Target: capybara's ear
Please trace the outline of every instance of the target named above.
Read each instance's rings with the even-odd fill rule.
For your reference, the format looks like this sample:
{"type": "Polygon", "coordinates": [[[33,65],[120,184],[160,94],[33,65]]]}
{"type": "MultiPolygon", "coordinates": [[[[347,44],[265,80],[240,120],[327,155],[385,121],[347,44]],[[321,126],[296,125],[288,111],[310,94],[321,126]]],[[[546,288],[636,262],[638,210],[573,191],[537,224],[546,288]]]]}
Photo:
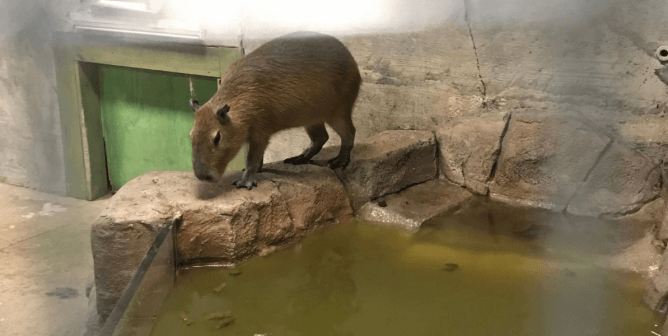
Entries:
{"type": "Polygon", "coordinates": [[[225,104],[225,105],[216,111],[216,116],[222,125],[228,122],[229,120],[229,118],[227,114],[228,113],[230,109],[229,105],[225,104]]]}
{"type": "Polygon", "coordinates": [[[195,112],[200,108],[200,105],[198,101],[194,99],[190,99],[189,103],[192,110],[195,112]]]}

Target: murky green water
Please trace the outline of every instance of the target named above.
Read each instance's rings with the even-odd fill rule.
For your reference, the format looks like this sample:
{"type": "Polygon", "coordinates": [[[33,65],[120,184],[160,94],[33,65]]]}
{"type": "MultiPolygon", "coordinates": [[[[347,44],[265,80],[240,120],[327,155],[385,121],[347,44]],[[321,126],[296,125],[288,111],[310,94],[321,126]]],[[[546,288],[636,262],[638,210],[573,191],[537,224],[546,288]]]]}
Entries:
{"type": "Polygon", "coordinates": [[[657,316],[642,305],[643,281],[639,275],[611,271],[597,266],[595,252],[607,248],[601,233],[590,234],[562,216],[538,212],[527,212],[475,200],[456,213],[435,220],[430,228],[412,236],[397,230],[360,223],[351,223],[328,228],[305,239],[299,246],[248,261],[235,271],[217,268],[197,268],[182,270],[154,328],[153,335],[407,335],[513,335],[569,336],[590,335],[651,335],[659,330],[657,316]],[[228,311],[234,318],[220,318],[228,311]]]}

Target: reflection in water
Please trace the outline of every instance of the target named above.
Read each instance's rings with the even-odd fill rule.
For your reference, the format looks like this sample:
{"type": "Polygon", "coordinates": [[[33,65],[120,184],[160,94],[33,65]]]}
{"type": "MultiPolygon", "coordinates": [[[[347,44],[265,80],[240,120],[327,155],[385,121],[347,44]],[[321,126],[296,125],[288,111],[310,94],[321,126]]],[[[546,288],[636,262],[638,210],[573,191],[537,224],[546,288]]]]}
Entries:
{"type": "Polygon", "coordinates": [[[592,335],[640,335],[658,331],[656,316],[642,305],[643,281],[638,275],[614,272],[598,266],[596,252],[607,251],[618,243],[606,241],[609,232],[588,232],[561,215],[538,211],[526,211],[475,200],[458,211],[434,220],[428,227],[414,235],[365,223],[351,223],[328,228],[307,238],[297,247],[250,260],[241,266],[242,274],[232,277],[229,270],[217,268],[200,268],[183,270],[154,327],[153,335],[432,335],[546,335],[553,336],[592,335]],[[207,320],[206,316],[229,311],[235,316],[236,322],[219,330],[215,321],[207,320]],[[191,325],[186,324],[179,314],[186,314],[191,325]]]}

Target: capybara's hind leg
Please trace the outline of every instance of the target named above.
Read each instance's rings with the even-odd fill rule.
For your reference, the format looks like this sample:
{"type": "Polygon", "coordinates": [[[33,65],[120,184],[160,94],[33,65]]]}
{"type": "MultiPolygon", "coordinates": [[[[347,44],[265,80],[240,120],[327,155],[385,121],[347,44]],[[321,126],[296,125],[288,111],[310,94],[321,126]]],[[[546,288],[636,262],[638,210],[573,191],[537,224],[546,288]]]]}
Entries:
{"type": "Polygon", "coordinates": [[[324,124],[315,124],[317,125],[312,125],[305,128],[308,135],[311,140],[310,146],[301,154],[297,156],[289,158],[284,160],[284,163],[287,163],[295,165],[304,164],[310,163],[312,158],[320,151],[329,138],[327,131],[324,124]]]}
{"type": "Polygon", "coordinates": [[[333,120],[329,124],[337,133],[341,138],[341,146],[340,151],[337,157],[330,159],[327,163],[328,167],[332,169],[342,168],[346,168],[350,162],[351,153],[354,143],[355,133],[356,131],[349,113],[347,116],[333,120]]]}

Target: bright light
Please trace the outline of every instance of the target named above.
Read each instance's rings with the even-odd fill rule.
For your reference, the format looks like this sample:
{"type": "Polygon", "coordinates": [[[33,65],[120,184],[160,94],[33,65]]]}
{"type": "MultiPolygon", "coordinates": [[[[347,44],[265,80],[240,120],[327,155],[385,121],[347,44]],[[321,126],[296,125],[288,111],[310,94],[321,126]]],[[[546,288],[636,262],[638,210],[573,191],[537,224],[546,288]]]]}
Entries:
{"type": "Polygon", "coordinates": [[[340,0],[334,1],[288,0],[281,1],[269,0],[258,0],[238,2],[227,2],[211,0],[168,0],[167,6],[170,17],[208,27],[208,33],[221,34],[243,33],[248,38],[261,38],[272,37],[299,30],[306,30],[334,34],[360,34],[385,31],[420,29],[430,24],[446,20],[456,12],[461,12],[462,0],[340,0]]]}

